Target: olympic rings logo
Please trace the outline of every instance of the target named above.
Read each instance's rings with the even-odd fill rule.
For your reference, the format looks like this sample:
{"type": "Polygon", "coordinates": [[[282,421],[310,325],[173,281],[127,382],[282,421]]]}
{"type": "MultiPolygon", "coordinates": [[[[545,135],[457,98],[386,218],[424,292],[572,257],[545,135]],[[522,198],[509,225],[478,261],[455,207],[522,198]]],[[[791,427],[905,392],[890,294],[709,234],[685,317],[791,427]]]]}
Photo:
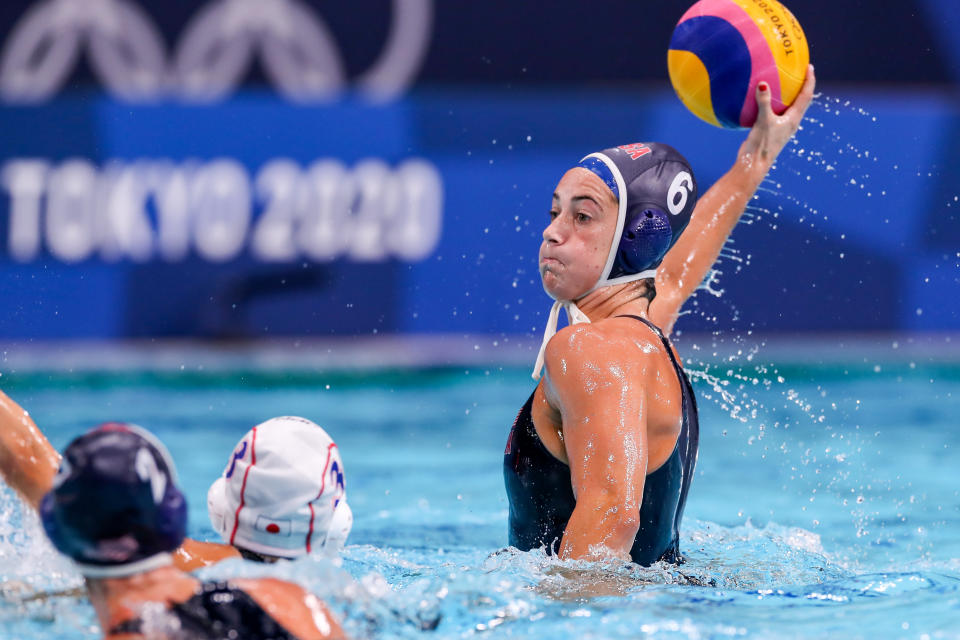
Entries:
{"type": "MultiPolygon", "coordinates": [[[[327,24],[300,0],[211,0],[194,15],[169,58],[159,31],[143,9],[128,0],[43,0],[30,8],[14,28],[0,55],[0,96],[9,102],[36,103],[49,99],[61,89],[85,49],[95,74],[112,95],[126,101],[147,102],[174,97],[190,102],[210,103],[226,98],[241,82],[256,55],[272,85],[290,100],[306,103],[322,102],[339,96],[348,85],[342,59],[327,24]]],[[[381,101],[400,96],[412,83],[426,53],[432,30],[432,0],[392,0],[391,25],[385,46],[371,67],[355,80],[358,91],[370,99],[381,101]]]]}

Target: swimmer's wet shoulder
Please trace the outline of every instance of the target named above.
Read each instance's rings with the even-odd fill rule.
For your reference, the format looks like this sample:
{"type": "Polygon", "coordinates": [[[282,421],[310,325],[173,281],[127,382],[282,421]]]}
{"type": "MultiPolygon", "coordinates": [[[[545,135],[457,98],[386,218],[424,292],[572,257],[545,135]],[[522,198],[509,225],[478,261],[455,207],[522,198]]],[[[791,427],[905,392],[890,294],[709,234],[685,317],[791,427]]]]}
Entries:
{"type": "Polygon", "coordinates": [[[338,627],[319,600],[296,585],[273,579],[248,579],[225,582],[197,583],[187,598],[170,605],[165,614],[150,622],[140,617],[127,617],[111,627],[107,635],[111,640],[124,640],[165,633],[170,626],[177,629],[176,637],[203,640],[233,637],[255,639],[284,640],[343,637],[338,627]],[[294,603],[304,605],[291,607],[294,603]]]}
{"type": "Polygon", "coordinates": [[[315,638],[345,638],[344,634],[321,600],[298,585],[277,579],[248,579],[234,581],[235,585],[249,595],[264,612],[285,628],[293,632],[295,637],[304,640],[315,638]],[[290,603],[297,603],[296,607],[291,607],[290,603]]]}
{"type": "Polygon", "coordinates": [[[617,425],[637,431],[643,439],[642,449],[647,473],[660,467],[673,451],[682,423],[682,392],[667,347],[656,334],[632,317],[617,316],[589,324],[574,325],[561,330],[548,344],[546,352],[546,375],[532,407],[534,424],[544,444],[553,455],[564,462],[568,461],[563,441],[582,423],[587,433],[617,425]]]}

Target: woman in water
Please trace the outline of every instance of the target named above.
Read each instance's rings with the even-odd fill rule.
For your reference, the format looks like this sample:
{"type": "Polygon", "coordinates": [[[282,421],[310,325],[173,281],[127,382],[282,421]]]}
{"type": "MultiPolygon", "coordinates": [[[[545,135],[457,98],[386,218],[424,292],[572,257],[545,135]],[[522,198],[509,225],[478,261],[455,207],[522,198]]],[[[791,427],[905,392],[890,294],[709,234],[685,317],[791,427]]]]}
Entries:
{"type": "Polygon", "coordinates": [[[65,449],[51,490],[41,499],[39,509],[44,530],[56,549],[71,559],[86,580],[87,591],[105,636],[110,639],[159,638],[219,639],[244,638],[265,640],[343,638],[342,630],[320,601],[295,584],[273,579],[250,579],[203,583],[174,567],[171,553],[179,547],[185,535],[187,508],[178,486],[174,465],[163,445],[147,431],[132,425],[108,422],[73,440],[65,449]]]}
{"type": "Polygon", "coordinates": [[[814,94],[813,66],[795,103],[781,117],[772,112],[769,86],[761,82],[757,90],[759,117],[742,145],[732,168],[697,202],[696,182],[686,160],[668,145],[636,143],[592,154],[564,174],[553,195],[550,223],[543,232],[539,264],[544,290],[555,300],[533,375],[545,374],[515,420],[505,451],[504,474],[510,504],[509,543],[523,550],[543,547],[565,559],[596,559],[614,557],[646,565],[659,561],[679,562],[679,526],[697,455],[698,425],[694,393],[668,337],[685,301],[702,281],[754,193],[797,128],[814,94]],[[559,309],[566,309],[571,325],[556,332],[559,309]]]}
{"type": "MultiPolygon", "coordinates": [[[[229,558],[242,557],[256,561],[273,561],[280,558],[294,559],[321,548],[342,549],[352,525],[352,513],[346,499],[343,466],[336,444],[320,426],[304,418],[286,416],[271,419],[249,430],[233,450],[221,475],[210,488],[207,499],[211,522],[226,544],[185,538],[173,557],[176,568],[189,571],[229,558]]],[[[60,462],[60,456],[24,409],[0,391],[0,476],[34,509],[38,508],[41,498],[51,487],[60,462]]]]}

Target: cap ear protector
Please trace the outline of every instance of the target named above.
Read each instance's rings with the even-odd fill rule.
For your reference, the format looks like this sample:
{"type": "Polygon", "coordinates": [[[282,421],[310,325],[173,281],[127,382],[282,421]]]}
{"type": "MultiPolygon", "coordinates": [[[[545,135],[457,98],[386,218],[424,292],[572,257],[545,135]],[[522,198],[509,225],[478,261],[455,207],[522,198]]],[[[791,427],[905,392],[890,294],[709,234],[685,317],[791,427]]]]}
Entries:
{"type": "MultiPolygon", "coordinates": [[[[228,507],[226,493],[226,478],[220,476],[209,488],[207,498],[208,513],[212,527],[224,540],[229,539],[230,534],[226,529],[227,518],[225,514],[228,507]]],[[[352,527],[353,519],[352,510],[344,497],[337,502],[323,547],[339,551],[344,547],[352,527]]]]}
{"type": "Polygon", "coordinates": [[[650,265],[659,263],[673,242],[673,234],[668,216],[665,212],[654,206],[649,206],[642,209],[637,208],[628,211],[613,265],[609,277],[616,278],[645,271],[650,265]]]}
{"type": "Polygon", "coordinates": [[[221,476],[214,481],[208,490],[207,499],[208,513],[212,527],[225,541],[229,537],[226,531],[226,481],[225,477],[221,476]]]}
{"type": "Polygon", "coordinates": [[[352,511],[345,498],[339,500],[334,510],[333,516],[323,548],[340,551],[345,545],[353,524],[353,516],[352,511]]]}
{"type": "Polygon", "coordinates": [[[39,511],[45,532],[57,549],[76,563],[81,573],[89,577],[116,577],[134,574],[171,563],[170,553],[181,544],[186,532],[187,504],[176,484],[176,472],[166,448],[150,433],[135,425],[109,422],[77,438],[66,448],[51,491],[42,498],[39,511]]]}

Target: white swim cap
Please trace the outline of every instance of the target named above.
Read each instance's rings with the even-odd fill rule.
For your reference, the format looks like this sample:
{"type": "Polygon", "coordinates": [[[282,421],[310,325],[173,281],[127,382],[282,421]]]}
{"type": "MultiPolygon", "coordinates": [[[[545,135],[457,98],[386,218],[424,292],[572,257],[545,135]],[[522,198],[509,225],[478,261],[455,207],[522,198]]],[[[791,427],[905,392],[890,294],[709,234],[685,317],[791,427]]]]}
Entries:
{"type": "Polygon", "coordinates": [[[252,551],[279,557],[294,558],[322,548],[342,549],[352,525],[352,513],[346,501],[343,465],[336,444],[322,428],[310,420],[298,417],[277,417],[255,426],[238,443],[221,477],[214,482],[208,493],[208,510],[213,527],[227,543],[252,551]]]}

